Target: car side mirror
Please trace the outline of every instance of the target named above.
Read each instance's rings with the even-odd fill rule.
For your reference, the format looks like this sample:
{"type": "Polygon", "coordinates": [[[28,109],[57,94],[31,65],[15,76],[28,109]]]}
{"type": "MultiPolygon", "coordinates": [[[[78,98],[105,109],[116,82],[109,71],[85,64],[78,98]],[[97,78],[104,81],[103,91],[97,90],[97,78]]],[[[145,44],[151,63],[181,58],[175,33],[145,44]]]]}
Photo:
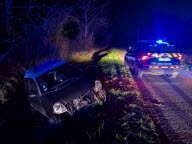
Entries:
{"type": "Polygon", "coordinates": [[[128,52],[132,51],[133,50],[133,46],[129,45],[127,49],[125,50],[128,52]]]}

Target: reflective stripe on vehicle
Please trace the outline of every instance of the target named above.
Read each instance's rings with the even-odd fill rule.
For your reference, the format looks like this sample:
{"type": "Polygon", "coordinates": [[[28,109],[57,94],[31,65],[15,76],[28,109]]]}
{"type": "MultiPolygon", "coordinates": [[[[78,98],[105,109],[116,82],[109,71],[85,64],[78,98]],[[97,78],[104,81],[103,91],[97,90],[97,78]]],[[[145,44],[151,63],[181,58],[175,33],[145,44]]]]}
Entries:
{"type": "Polygon", "coordinates": [[[167,66],[162,66],[159,68],[170,68],[167,66]]]}
{"type": "Polygon", "coordinates": [[[159,66],[150,66],[150,68],[159,68],[159,66]]]}
{"type": "Polygon", "coordinates": [[[150,66],[149,68],[157,69],[158,68],[179,68],[179,66],[150,66]]]}
{"type": "Polygon", "coordinates": [[[170,54],[168,53],[167,53],[165,54],[170,58],[174,57],[170,54]]]}
{"type": "Polygon", "coordinates": [[[173,57],[177,57],[179,56],[175,53],[172,53],[173,57]]]}
{"type": "Polygon", "coordinates": [[[173,58],[181,56],[181,54],[177,53],[148,53],[148,56],[151,57],[160,57],[167,56],[169,58],[173,58]]]}

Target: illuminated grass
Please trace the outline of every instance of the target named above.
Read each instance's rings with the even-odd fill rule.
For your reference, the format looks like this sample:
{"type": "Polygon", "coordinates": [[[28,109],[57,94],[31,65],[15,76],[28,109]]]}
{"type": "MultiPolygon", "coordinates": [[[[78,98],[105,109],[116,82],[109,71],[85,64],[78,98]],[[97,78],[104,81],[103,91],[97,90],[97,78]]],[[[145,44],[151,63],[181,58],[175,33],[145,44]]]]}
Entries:
{"type": "Polygon", "coordinates": [[[149,114],[148,114],[144,111],[143,102],[140,96],[140,92],[138,91],[133,79],[129,71],[126,70],[123,65],[123,60],[115,49],[113,49],[108,52],[108,55],[104,56],[100,61],[98,65],[100,66],[102,71],[105,75],[105,82],[104,82],[108,90],[109,94],[113,101],[111,101],[116,109],[117,109],[119,117],[116,120],[118,124],[117,124],[119,128],[116,132],[116,136],[115,139],[116,143],[136,143],[134,142],[141,143],[160,143],[159,135],[157,134],[154,122],[153,123],[152,119],[149,114]]]}
{"type": "Polygon", "coordinates": [[[100,60],[100,64],[103,64],[105,66],[109,64],[123,64],[119,57],[118,53],[117,52],[115,49],[111,49],[105,57],[104,57],[100,60]]]}
{"type": "Polygon", "coordinates": [[[90,63],[92,59],[92,56],[95,51],[90,51],[92,52],[87,53],[89,52],[79,52],[73,53],[69,60],[70,61],[78,63],[90,63]]]}

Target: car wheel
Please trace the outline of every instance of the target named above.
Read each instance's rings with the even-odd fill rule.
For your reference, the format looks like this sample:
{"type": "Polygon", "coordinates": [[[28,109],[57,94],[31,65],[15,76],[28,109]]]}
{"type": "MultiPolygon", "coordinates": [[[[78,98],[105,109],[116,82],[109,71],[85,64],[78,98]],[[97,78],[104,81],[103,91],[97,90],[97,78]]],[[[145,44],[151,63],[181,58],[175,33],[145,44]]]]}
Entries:
{"type": "Polygon", "coordinates": [[[62,115],[58,115],[47,113],[48,115],[48,117],[44,115],[37,110],[32,106],[31,107],[31,111],[30,109],[33,118],[33,122],[36,127],[41,127],[45,128],[50,127],[53,125],[57,126],[55,125],[58,125],[59,126],[63,124],[63,119],[62,115]]]}
{"type": "Polygon", "coordinates": [[[48,118],[43,115],[38,111],[34,108],[32,106],[30,112],[31,110],[31,113],[34,125],[37,127],[48,127],[49,126],[49,122],[48,118]]]}
{"type": "Polygon", "coordinates": [[[136,76],[136,77],[141,78],[142,78],[143,74],[142,70],[137,67],[139,66],[135,66],[134,68],[134,72],[136,76]]]}
{"type": "Polygon", "coordinates": [[[179,73],[174,73],[172,74],[168,74],[167,76],[171,78],[176,78],[178,74],[179,73]]]}

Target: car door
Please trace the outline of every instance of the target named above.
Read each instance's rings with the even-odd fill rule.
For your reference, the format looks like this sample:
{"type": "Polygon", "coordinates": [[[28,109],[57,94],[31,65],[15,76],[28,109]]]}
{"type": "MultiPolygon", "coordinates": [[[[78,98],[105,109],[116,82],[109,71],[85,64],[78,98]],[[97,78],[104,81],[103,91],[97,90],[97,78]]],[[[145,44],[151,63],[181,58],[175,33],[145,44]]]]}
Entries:
{"type": "Polygon", "coordinates": [[[27,96],[31,106],[33,106],[31,107],[43,114],[46,115],[46,113],[41,104],[40,94],[39,96],[38,91],[36,84],[36,82],[32,79],[29,78],[25,79],[25,87],[27,92],[27,96]]]}

